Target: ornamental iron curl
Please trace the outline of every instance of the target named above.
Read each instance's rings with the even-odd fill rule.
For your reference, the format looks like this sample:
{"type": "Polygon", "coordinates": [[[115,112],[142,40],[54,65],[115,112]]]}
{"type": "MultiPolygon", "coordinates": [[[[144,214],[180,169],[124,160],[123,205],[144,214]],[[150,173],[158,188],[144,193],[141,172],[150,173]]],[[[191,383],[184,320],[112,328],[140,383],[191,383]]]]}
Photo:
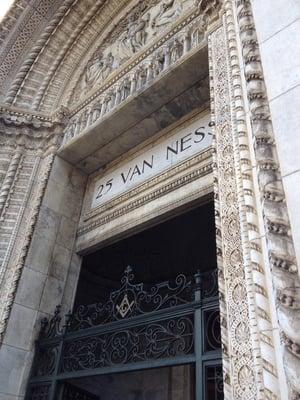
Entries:
{"type": "Polygon", "coordinates": [[[188,315],[170,319],[158,321],[133,327],[125,330],[100,334],[90,337],[75,339],[66,343],[63,351],[61,369],[61,373],[107,367],[145,361],[169,358],[187,355],[193,353],[194,337],[194,329],[193,316],[188,315]]]}
{"type": "Polygon", "coordinates": [[[68,313],[63,328],[61,325],[60,306],[57,306],[54,316],[50,320],[44,319],[42,321],[41,338],[49,338],[59,336],[65,333],[73,332],[117,321],[123,320],[161,310],[191,303],[199,300],[218,296],[217,273],[216,269],[202,273],[197,272],[193,278],[188,278],[184,275],[180,274],[172,281],[166,281],[150,286],[143,283],[134,283],[134,274],[132,269],[129,265],[125,270],[121,280],[121,285],[119,289],[111,292],[108,301],[101,303],[97,303],[86,305],[81,305],[72,313],[68,313]],[[197,291],[198,296],[194,295],[197,291]]]}
{"type": "Polygon", "coordinates": [[[43,338],[49,338],[53,337],[58,336],[62,333],[61,326],[61,322],[62,318],[60,314],[61,309],[61,305],[57,305],[55,309],[55,311],[53,316],[49,321],[46,317],[41,320],[41,324],[40,337],[43,338]]]}
{"type": "Polygon", "coordinates": [[[180,274],[173,282],[164,282],[151,286],[147,286],[141,283],[135,285],[132,269],[128,266],[121,280],[120,289],[112,292],[103,307],[107,313],[97,315],[96,305],[86,306],[87,313],[80,316],[80,321],[77,313],[67,315],[65,324],[61,327],[60,307],[57,307],[53,318],[49,321],[43,320],[41,335],[37,342],[35,358],[26,399],[56,400],[58,389],[67,390],[63,397],[90,400],[89,394],[74,390],[63,380],[87,376],[96,370],[99,375],[143,368],[147,365],[151,368],[193,363],[201,365],[206,382],[200,390],[207,393],[206,398],[222,400],[222,374],[215,367],[220,367],[221,357],[220,327],[216,271],[197,272],[192,279],[180,274]],[[57,383],[64,381],[63,387],[57,383]],[[194,338],[201,338],[201,343],[194,338]],[[51,388],[48,396],[49,383],[51,388]],[[90,314],[90,309],[96,315],[90,314]]]}
{"type": "Polygon", "coordinates": [[[208,309],[203,312],[204,339],[203,344],[204,348],[204,352],[215,350],[221,348],[221,341],[220,318],[220,314],[218,309],[214,308],[212,309],[208,309]]]}
{"type": "Polygon", "coordinates": [[[72,315],[68,327],[68,331],[73,331],[128,318],[147,313],[191,302],[192,298],[192,281],[187,279],[183,274],[179,274],[172,285],[169,281],[160,283],[148,288],[142,283],[134,284],[134,274],[132,269],[129,265],[125,270],[123,277],[121,279],[121,286],[118,290],[111,292],[109,299],[106,303],[97,303],[85,306],[79,306],[72,315]]]}

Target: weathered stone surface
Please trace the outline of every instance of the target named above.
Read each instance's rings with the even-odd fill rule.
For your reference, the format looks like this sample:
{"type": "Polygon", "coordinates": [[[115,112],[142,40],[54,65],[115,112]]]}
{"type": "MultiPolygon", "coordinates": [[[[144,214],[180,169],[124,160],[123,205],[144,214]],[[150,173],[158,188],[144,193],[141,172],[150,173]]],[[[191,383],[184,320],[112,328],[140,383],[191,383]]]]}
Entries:
{"type": "Polygon", "coordinates": [[[1,348],[0,369],[0,385],[2,392],[2,396],[8,395],[19,395],[19,391],[22,380],[23,372],[27,361],[28,353],[24,350],[3,344],[1,348]]]}
{"type": "MultiPolygon", "coordinates": [[[[29,268],[25,266],[23,270],[15,300],[17,303],[36,310],[39,306],[42,293],[47,276],[46,273],[42,273],[33,269],[29,268]]],[[[46,259],[40,264],[46,264],[46,259]]]]}
{"type": "Polygon", "coordinates": [[[52,313],[56,304],[62,301],[64,312],[72,306],[82,259],[76,252],[85,253],[140,228],[156,222],[172,212],[212,193],[212,169],[214,172],[218,259],[219,263],[225,387],[225,399],[244,399],[247,390],[247,399],[295,399],[299,397],[299,337],[298,333],[299,273],[294,252],[300,261],[299,164],[299,27],[300,6],[296,0],[279,1],[237,0],[176,1],[172,2],[143,1],[141,15],[134,3],[126,0],[30,1],[17,1],[0,28],[0,96],[7,104],[0,109],[1,148],[0,153],[0,329],[2,345],[0,352],[0,399],[20,399],[24,394],[33,353],[33,344],[41,317],[52,313]],[[217,123],[213,147],[214,161],[209,156],[163,177],[158,181],[91,214],[89,208],[94,176],[86,177],[120,157],[127,157],[135,147],[205,103],[210,102],[213,123],[217,123]],[[241,308],[234,305],[233,296],[245,299],[245,316],[241,317],[241,308]],[[249,338],[241,351],[239,339],[249,328],[249,338]],[[211,99],[208,92],[208,72],[211,80],[211,99]],[[240,324],[239,317],[248,322],[246,328],[240,324]],[[243,359],[247,349],[248,363],[243,359]],[[60,147],[64,130],[64,145],[60,147]],[[238,240],[230,242],[236,233],[238,240]],[[208,64],[207,43],[210,49],[208,64]]]}

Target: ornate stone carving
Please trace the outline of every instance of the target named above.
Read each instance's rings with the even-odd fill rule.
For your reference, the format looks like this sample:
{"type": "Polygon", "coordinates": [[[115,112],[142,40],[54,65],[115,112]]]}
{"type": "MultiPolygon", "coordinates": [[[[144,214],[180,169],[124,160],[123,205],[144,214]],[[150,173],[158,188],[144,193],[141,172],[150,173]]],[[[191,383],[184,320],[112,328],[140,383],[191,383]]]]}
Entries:
{"type": "Polygon", "coordinates": [[[163,0],[160,5],[158,12],[153,17],[151,25],[154,30],[155,28],[155,33],[161,29],[162,28],[163,29],[167,26],[174,22],[182,12],[183,8],[183,2],[179,0],[163,0]]]}
{"type": "MultiPolygon", "coordinates": [[[[131,56],[148,46],[151,40],[160,35],[160,30],[173,28],[176,23],[176,19],[182,24],[181,17],[185,14],[189,18],[192,13],[196,11],[198,1],[192,0],[180,0],[166,1],[162,4],[156,0],[139,2],[137,6],[125,15],[123,19],[111,24],[111,28],[106,27],[104,32],[104,21],[109,18],[110,22],[125,5],[126,0],[119,1],[113,0],[104,4],[102,0],[95,1],[92,7],[87,8],[85,18],[78,20],[83,8],[88,6],[79,2],[72,4],[71,0],[64,0],[64,3],[60,6],[24,61],[10,88],[5,101],[10,104],[30,107],[34,109],[53,109],[59,102],[59,96],[66,99],[70,94],[70,90],[59,91],[58,87],[63,88],[67,84],[67,80],[70,75],[77,79],[76,92],[71,101],[95,85],[86,86],[86,73],[81,68],[89,59],[82,59],[82,51],[94,43],[100,41],[101,45],[90,57],[91,61],[100,53],[102,59],[106,59],[110,52],[114,60],[111,70],[115,70],[119,65],[125,61],[126,57],[120,62],[119,52],[120,37],[125,38],[121,35],[128,35],[128,20],[130,20],[130,38],[125,39],[130,42],[129,46],[134,52],[131,56]],[[32,63],[35,63],[34,71],[38,73],[41,78],[41,84],[32,86],[32,63]],[[59,49],[49,69],[48,67],[48,50],[54,48],[59,49]],[[81,76],[70,71],[77,67],[81,69],[81,76]],[[100,33],[98,38],[91,35],[91,31],[100,33]],[[54,41],[65,42],[64,46],[55,44],[54,41]],[[69,33],[70,26],[75,28],[69,33]],[[68,29],[68,33],[63,30],[68,29]],[[63,20],[63,24],[59,23],[63,20]]],[[[201,33],[193,32],[193,47],[198,38],[201,42],[201,33]]],[[[110,68],[107,68],[104,74],[100,73],[106,80],[110,68]]],[[[198,13],[204,12],[206,5],[202,11],[198,9],[198,13]]]]}
{"type": "Polygon", "coordinates": [[[221,329],[223,348],[226,355],[223,359],[224,389],[226,399],[257,399],[260,386],[255,363],[255,352],[252,340],[254,334],[249,287],[246,288],[245,254],[244,254],[240,204],[242,200],[238,190],[239,172],[235,164],[236,143],[233,135],[234,127],[232,120],[231,90],[228,66],[229,55],[227,52],[225,27],[220,27],[209,35],[209,55],[212,105],[212,120],[215,124],[214,159],[215,195],[217,252],[219,273],[220,307],[222,325],[221,329]],[[241,337],[249,336],[251,340],[242,341],[241,337]],[[229,167],[230,173],[227,172],[229,167]]]}
{"type": "Polygon", "coordinates": [[[112,71],[114,59],[110,51],[106,57],[101,54],[96,54],[88,63],[85,69],[84,74],[82,78],[81,85],[81,92],[83,93],[92,88],[98,82],[100,82],[106,78],[110,73],[112,71]]]}
{"type": "Polygon", "coordinates": [[[278,311],[278,317],[288,343],[286,346],[285,363],[287,375],[292,397],[300,397],[300,379],[292,371],[299,370],[300,358],[299,352],[293,352],[293,357],[289,354],[293,348],[297,349],[300,343],[299,334],[300,325],[297,324],[299,311],[292,306],[298,303],[300,296],[300,286],[295,257],[284,193],[273,132],[263,74],[250,0],[237,0],[236,5],[244,65],[245,76],[248,98],[250,106],[250,117],[254,139],[254,147],[257,164],[257,170],[262,210],[264,218],[269,258],[273,268],[272,270],[274,286],[277,291],[278,311]],[[280,222],[277,218],[280,214],[280,222]]]}
{"type": "MultiPolygon", "coordinates": [[[[281,368],[276,359],[274,348],[276,342],[278,349],[279,336],[274,326],[276,326],[276,315],[272,315],[271,308],[276,306],[273,292],[267,284],[268,269],[262,249],[266,248],[262,242],[264,231],[258,219],[254,182],[255,178],[252,173],[252,162],[249,149],[249,143],[247,131],[246,108],[244,104],[243,87],[240,72],[240,61],[237,40],[238,30],[235,24],[234,11],[234,3],[229,0],[224,2],[226,29],[226,42],[228,43],[230,72],[232,83],[231,95],[232,114],[234,118],[234,138],[235,146],[226,153],[235,154],[236,161],[234,169],[237,175],[240,213],[240,222],[242,234],[245,280],[247,288],[250,319],[250,338],[253,344],[256,357],[255,367],[256,381],[260,388],[258,396],[264,396],[268,393],[267,398],[277,398],[280,394],[279,383],[277,379],[277,367],[281,368]]],[[[233,200],[230,194],[227,205],[233,200]]],[[[228,222],[228,227],[232,233],[231,226],[228,222]]]]}
{"type": "Polygon", "coordinates": [[[122,73],[110,82],[109,81],[100,89],[82,104],[73,110],[70,121],[65,130],[64,144],[94,123],[102,119],[105,115],[131,96],[135,96],[138,91],[143,89],[152,83],[155,79],[159,79],[161,74],[166,71],[190,52],[195,51],[195,47],[205,46],[205,25],[203,22],[203,17],[198,11],[187,21],[182,22],[182,27],[178,27],[154,45],[151,56],[144,54],[140,61],[126,74],[122,73]]]}
{"type": "MultiPolygon", "coordinates": [[[[113,21],[120,10],[125,7],[128,0],[104,2],[104,0],[96,0],[91,7],[82,0],[75,3],[70,0],[65,0],[59,6],[47,23],[31,50],[24,57],[24,61],[8,91],[5,101],[9,104],[30,107],[34,109],[53,109],[61,103],[61,99],[69,96],[69,90],[63,90],[70,76],[80,78],[76,90],[80,93],[85,81],[82,65],[87,64],[88,59],[84,59],[82,51],[91,46],[96,42],[101,42],[100,47],[89,58],[93,60],[95,54],[101,54],[103,59],[111,52],[114,59],[112,70],[116,68],[129,57],[118,57],[119,43],[125,40],[131,49],[131,56],[149,44],[152,39],[160,35],[160,31],[174,27],[176,20],[180,21],[182,15],[195,12],[198,1],[192,0],[167,0],[162,3],[157,0],[141,1],[120,20],[113,21]],[[52,48],[59,49],[49,68],[48,58],[52,48]],[[33,84],[32,76],[36,71],[40,77],[40,85],[33,84]],[[73,70],[77,67],[81,69],[81,76],[75,75],[73,70]],[[113,22],[110,29],[104,25],[108,20],[113,22]],[[80,17],[85,10],[85,17],[80,17]],[[34,72],[31,66],[35,64],[34,72]],[[128,23],[130,19],[130,30],[128,23]],[[126,35],[131,37],[125,39],[126,35]],[[63,41],[64,46],[60,46],[63,41]]],[[[2,67],[9,72],[8,60],[4,60],[2,67]]],[[[201,13],[206,12],[206,5],[201,5],[201,13]]]]}
{"type": "MultiPolygon", "coordinates": [[[[152,0],[149,2],[144,1],[130,11],[129,15],[125,17],[112,34],[104,40],[88,62],[81,77],[80,83],[77,87],[77,93],[74,98],[77,99],[97,85],[101,84],[110,74],[114,70],[118,68],[146,45],[152,39],[162,31],[175,22],[178,17],[183,13],[187,11],[190,6],[193,5],[193,0],[165,0],[161,3],[156,0],[152,0]]],[[[173,58],[177,56],[173,55],[173,58]]]]}
{"type": "Polygon", "coordinates": [[[219,17],[218,13],[219,13],[223,1],[221,0],[197,0],[199,3],[199,8],[205,17],[210,22],[211,22],[219,17]]]}

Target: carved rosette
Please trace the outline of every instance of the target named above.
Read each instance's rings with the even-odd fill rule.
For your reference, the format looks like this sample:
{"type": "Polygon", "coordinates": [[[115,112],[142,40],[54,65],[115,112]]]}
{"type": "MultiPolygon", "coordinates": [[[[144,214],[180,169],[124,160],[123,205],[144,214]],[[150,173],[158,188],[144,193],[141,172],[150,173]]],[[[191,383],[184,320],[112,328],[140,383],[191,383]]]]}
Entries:
{"type": "Polygon", "coordinates": [[[250,0],[236,0],[236,7],[244,66],[244,71],[250,111],[250,117],[254,142],[254,148],[257,166],[257,172],[260,195],[260,199],[266,236],[268,253],[277,301],[277,316],[282,329],[282,338],[285,349],[284,362],[289,386],[291,393],[291,398],[300,398],[300,375],[296,373],[300,368],[300,321],[299,317],[300,299],[300,285],[292,237],[291,237],[289,220],[273,131],[263,74],[258,43],[256,35],[250,0]]]}

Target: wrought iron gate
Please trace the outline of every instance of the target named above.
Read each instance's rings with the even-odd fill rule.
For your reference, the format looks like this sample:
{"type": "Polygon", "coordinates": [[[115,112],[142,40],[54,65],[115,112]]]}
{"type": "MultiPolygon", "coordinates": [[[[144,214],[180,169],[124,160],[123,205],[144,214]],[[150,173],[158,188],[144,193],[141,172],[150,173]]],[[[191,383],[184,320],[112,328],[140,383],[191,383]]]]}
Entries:
{"type": "Polygon", "coordinates": [[[194,363],[196,373],[196,399],[218,400],[223,398],[222,381],[221,354],[217,277],[217,270],[204,273],[197,273],[192,279],[179,274],[174,281],[163,282],[150,287],[142,283],[135,284],[133,270],[128,266],[121,280],[121,289],[112,292],[107,302],[78,307],[74,313],[67,314],[63,326],[59,306],[51,320],[44,319],[36,348],[35,358],[25,400],[52,400],[73,398],[90,400],[96,398],[87,394],[69,397],[63,394],[68,386],[64,382],[69,379],[92,376],[124,371],[129,371],[194,363]]]}

